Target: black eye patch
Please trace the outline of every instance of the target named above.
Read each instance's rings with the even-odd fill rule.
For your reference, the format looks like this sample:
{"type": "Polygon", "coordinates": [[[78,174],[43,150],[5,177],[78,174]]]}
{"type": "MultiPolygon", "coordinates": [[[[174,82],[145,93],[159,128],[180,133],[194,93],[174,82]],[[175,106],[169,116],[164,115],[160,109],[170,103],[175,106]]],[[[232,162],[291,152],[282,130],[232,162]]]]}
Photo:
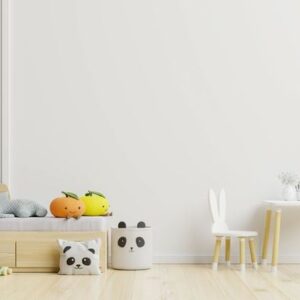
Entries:
{"type": "Polygon", "coordinates": [[[144,246],[145,244],[145,242],[143,238],[141,237],[137,237],[136,239],[136,243],[139,248],[144,246]]]}
{"type": "Polygon", "coordinates": [[[126,237],[120,237],[118,241],[118,246],[123,248],[124,247],[125,247],[127,241],[126,237]]]}
{"type": "Polygon", "coordinates": [[[63,253],[64,253],[71,249],[71,246],[67,246],[63,249],[63,253]]]}
{"type": "Polygon", "coordinates": [[[90,258],[85,257],[82,259],[82,263],[87,266],[91,264],[91,262],[90,258]]]}
{"type": "Polygon", "coordinates": [[[74,264],[75,262],[75,258],[73,257],[69,257],[66,262],[68,264],[66,265],[70,265],[69,266],[74,264]]]}

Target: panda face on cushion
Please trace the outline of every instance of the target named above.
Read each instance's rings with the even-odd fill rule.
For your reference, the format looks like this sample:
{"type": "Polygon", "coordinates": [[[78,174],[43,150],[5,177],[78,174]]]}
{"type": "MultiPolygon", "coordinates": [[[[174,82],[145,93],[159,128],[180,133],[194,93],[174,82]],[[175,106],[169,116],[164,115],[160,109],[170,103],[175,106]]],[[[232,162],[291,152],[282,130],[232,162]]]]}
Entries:
{"type": "Polygon", "coordinates": [[[112,263],[114,268],[119,269],[144,269],[148,268],[151,264],[152,254],[152,237],[150,228],[145,226],[147,225],[143,222],[139,222],[136,227],[127,227],[125,222],[120,222],[117,229],[112,236],[112,263]]]}
{"type": "Polygon", "coordinates": [[[60,247],[60,269],[59,274],[68,275],[100,275],[99,264],[99,260],[100,240],[94,240],[79,242],[68,241],[62,240],[57,240],[60,247]]]}

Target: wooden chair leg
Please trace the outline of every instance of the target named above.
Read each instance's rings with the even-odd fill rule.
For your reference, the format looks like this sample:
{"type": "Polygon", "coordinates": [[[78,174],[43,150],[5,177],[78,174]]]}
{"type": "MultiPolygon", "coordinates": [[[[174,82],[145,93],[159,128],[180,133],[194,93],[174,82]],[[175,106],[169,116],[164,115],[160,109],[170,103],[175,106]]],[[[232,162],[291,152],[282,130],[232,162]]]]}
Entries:
{"type": "Polygon", "coordinates": [[[257,262],[256,251],[255,242],[254,238],[250,238],[249,240],[249,244],[251,259],[254,269],[257,269],[257,262]]]}
{"type": "Polygon", "coordinates": [[[245,271],[246,266],[245,265],[245,239],[246,238],[243,237],[239,238],[240,250],[240,269],[241,271],[245,271]]]}
{"type": "Polygon", "coordinates": [[[215,243],[214,253],[213,258],[212,268],[213,270],[217,270],[218,269],[219,255],[220,255],[221,243],[222,238],[221,237],[217,237],[215,243]]]}
{"type": "Polygon", "coordinates": [[[230,266],[231,246],[231,238],[229,237],[227,237],[225,241],[225,261],[228,267],[229,266],[230,266]]]}
{"type": "Polygon", "coordinates": [[[273,247],[272,266],[272,271],[275,272],[277,271],[278,258],[279,250],[280,229],[281,223],[281,210],[277,210],[275,214],[275,224],[273,242],[273,247]]]}
{"type": "Polygon", "coordinates": [[[265,218],[265,222],[264,235],[262,251],[262,264],[265,265],[267,264],[268,245],[269,244],[270,230],[271,223],[272,211],[271,209],[267,209],[266,211],[265,218]]]}

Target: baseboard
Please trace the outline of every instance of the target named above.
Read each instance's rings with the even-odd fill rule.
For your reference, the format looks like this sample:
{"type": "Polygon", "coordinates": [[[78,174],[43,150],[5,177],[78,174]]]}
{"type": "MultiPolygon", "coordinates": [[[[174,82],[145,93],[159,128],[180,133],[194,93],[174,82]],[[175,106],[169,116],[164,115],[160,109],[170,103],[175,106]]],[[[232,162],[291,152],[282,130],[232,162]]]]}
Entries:
{"type": "MultiPolygon", "coordinates": [[[[194,255],[158,255],[153,257],[153,263],[156,264],[209,264],[213,261],[211,256],[199,255],[198,256],[194,255]]],[[[284,255],[279,257],[279,263],[288,264],[300,264],[300,255],[290,256],[286,255],[285,257],[284,255]]],[[[235,263],[239,263],[239,256],[232,256],[230,261],[234,264],[235,263]]],[[[108,259],[108,264],[110,267],[111,263],[111,256],[109,256],[108,259]]],[[[224,263],[224,257],[220,257],[220,263],[224,263]]],[[[268,261],[268,263],[271,263],[271,256],[270,254],[268,261]]],[[[261,257],[259,255],[258,259],[259,263],[261,261],[261,257]]],[[[250,259],[251,258],[247,257],[247,262],[250,263],[250,259]]]]}
{"type": "MultiPolygon", "coordinates": [[[[162,255],[158,256],[154,256],[153,261],[153,263],[162,264],[206,264],[211,263],[212,259],[212,257],[211,256],[207,256],[179,255],[162,255]]],[[[298,256],[280,256],[279,259],[279,263],[285,263],[287,264],[292,263],[296,263],[294,264],[300,263],[300,255],[296,255],[298,256]]],[[[237,256],[232,256],[231,258],[231,262],[234,263],[238,263],[239,261],[239,257],[237,256]]],[[[224,262],[224,257],[220,257],[220,262],[224,262]]],[[[271,262],[271,255],[269,258],[269,262],[271,262]]],[[[260,261],[261,257],[258,257],[258,261],[260,261]]],[[[247,261],[250,262],[250,258],[248,258],[247,261]]]]}
{"type": "Polygon", "coordinates": [[[212,258],[210,257],[212,256],[195,256],[189,255],[191,256],[185,255],[165,255],[163,256],[154,256],[153,259],[153,263],[164,264],[186,264],[201,263],[205,264],[206,263],[210,263],[212,258]]]}

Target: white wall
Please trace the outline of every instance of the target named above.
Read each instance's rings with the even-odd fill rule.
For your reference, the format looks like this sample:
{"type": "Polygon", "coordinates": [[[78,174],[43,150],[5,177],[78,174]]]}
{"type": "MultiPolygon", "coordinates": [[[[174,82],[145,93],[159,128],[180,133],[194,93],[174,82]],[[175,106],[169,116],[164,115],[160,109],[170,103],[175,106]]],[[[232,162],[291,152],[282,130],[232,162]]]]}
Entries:
{"type": "MultiPolygon", "coordinates": [[[[210,233],[210,219],[207,202],[207,189],[226,187],[229,199],[228,213],[231,226],[261,230],[263,221],[262,200],[279,196],[280,187],[276,177],[280,170],[300,171],[300,84],[300,37],[299,1],[182,0],[124,1],[82,0],[14,0],[14,54],[14,97],[12,101],[12,141],[11,186],[14,197],[30,197],[47,205],[62,189],[82,193],[88,189],[96,189],[109,196],[116,221],[123,220],[131,224],[143,219],[155,228],[155,254],[158,260],[201,260],[210,255],[213,243],[210,233]]],[[[281,254],[286,257],[299,256],[300,241],[297,241],[300,211],[288,211],[289,218],[284,218],[281,254]]]]}

